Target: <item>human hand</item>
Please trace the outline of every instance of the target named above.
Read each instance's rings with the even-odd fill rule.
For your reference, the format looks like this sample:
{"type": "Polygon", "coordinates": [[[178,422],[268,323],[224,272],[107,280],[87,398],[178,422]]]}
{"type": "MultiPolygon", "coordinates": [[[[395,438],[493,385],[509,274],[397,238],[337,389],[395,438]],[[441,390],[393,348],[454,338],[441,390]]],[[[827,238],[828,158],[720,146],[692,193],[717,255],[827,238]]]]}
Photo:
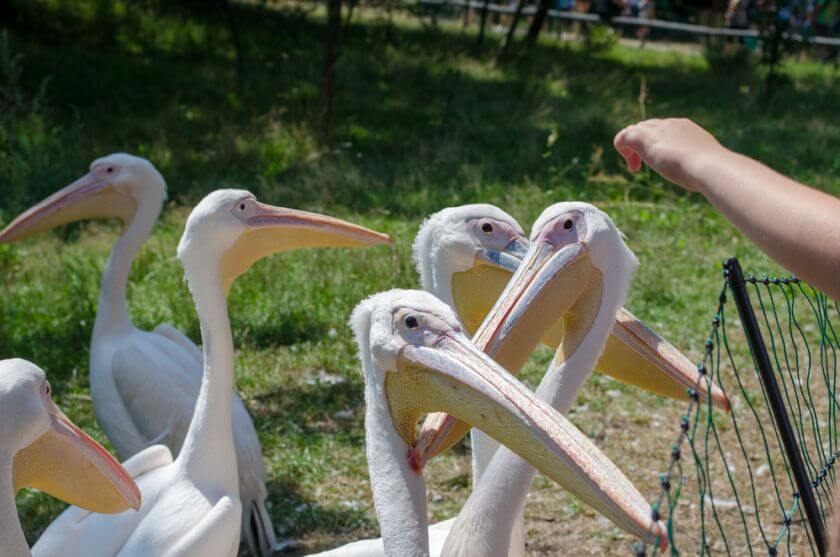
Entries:
{"type": "Polygon", "coordinates": [[[670,181],[688,190],[696,191],[700,189],[700,175],[705,164],[729,153],[710,133],[690,120],[681,118],[651,119],[626,127],[615,136],[614,145],[626,162],[631,172],[638,172],[644,163],[670,181]]]}

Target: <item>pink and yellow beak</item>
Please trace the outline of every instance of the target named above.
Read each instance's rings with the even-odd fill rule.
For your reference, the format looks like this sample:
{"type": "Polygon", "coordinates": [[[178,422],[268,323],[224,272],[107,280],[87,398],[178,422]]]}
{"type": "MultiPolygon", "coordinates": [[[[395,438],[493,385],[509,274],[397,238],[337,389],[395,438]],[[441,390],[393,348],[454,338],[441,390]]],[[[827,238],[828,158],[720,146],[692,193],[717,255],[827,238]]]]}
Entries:
{"type": "Polygon", "coordinates": [[[106,218],[120,218],[129,225],[137,209],[137,203],[132,197],[118,190],[110,183],[107,168],[91,172],[30,208],[16,218],[4,229],[0,233],[0,243],[9,243],[21,240],[44,231],[69,223],[85,219],[106,218]]]}
{"type": "MultiPolygon", "coordinates": [[[[548,243],[531,244],[528,254],[473,338],[474,344],[506,369],[519,371],[546,332],[576,301],[582,285],[588,282],[593,269],[586,244],[575,243],[558,250],[548,243]]],[[[470,426],[452,416],[436,413],[427,416],[413,451],[413,458],[421,468],[434,456],[448,449],[468,433],[470,426]]]]}
{"type": "Polygon", "coordinates": [[[384,244],[391,245],[391,240],[388,235],[339,219],[322,214],[268,205],[263,203],[257,203],[258,211],[247,220],[247,229],[225,253],[222,259],[221,266],[222,275],[227,284],[243,273],[258,260],[275,253],[297,249],[324,247],[370,247],[384,244]]]}
{"type": "MultiPolygon", "coordinates": [[[[519,371],[541,339],[557,350],[557,358],[562,359],[573,351],[592,322],[600,300],[602,276],[590,259],[588,245],[582,240],[558,248],[546,241],[533,243],[520,266],[474,336],[475,344],[508,370],[519,371]],[[565,334],[564,326],[569,315],[576,326],[575,334],[565,334]]],[[[688,389],[696,389],[701,397],[710,398],[716,406],[728,409],[729,403],[724,393],[699,373],[697,367],[673,347],[625,310],[621,310],[596,369],[620,380],[672,398],[686,399],[688,389]]],[[[468,432],[469,427],[450,416],[432,414],[426,418],[414,451],[417,462],[422,466],[431,458],[455,444],[468,432]]]]}
{"type": "Polygon", "coordinates": [[[710,380],[701,376],[697,368],[687,357],[623,307],[619,312],[596,369],[618,380],[676,400],[687,400],[689,389],[696,390],[701,399],[708,400],[716,407],[728,412],[730,408],[730,401],[724,392],[710,380]]]}
{"type": "Polygon", "coordinates": [[[46,397],[45,401],[51,418],[50,430],[15,455],[13,466],[13,483],[15,491],[28,487],[35,488],[84,509],[99,513],[113,514],[132,509],[139,510],[141,502],[141,494],[138,487],[123,467],[102,447],[77,427],[46,397]]]}
{"type": "Polygon", "coordinates": [[[639,537],[651,536],[666,540],[664,524],[652,520],[651,507],[624,474],[581,432],[563,416],[538,398],[504,369],[479,350],[460,332],[450,331],[441,335],[429,346],[407,345],[401,351],[394,371],[386,373],[385,390],[395,429],[410,447],[415,441],[415,426],[421,414],[431,412],[445,412],[479,428],[518,454],[541,472],[629,533],[639,537]]]}
{"type": "MultiPolygon", "coordinates": [[[[685,355],[628,311],[622,307],[617,314],[615,323],[595,370],[620,381],[677,400],[689,400],[688,389],[700,386],[698,394],[704,399],[710,396],[713,405],[725,411],[729,410],[729,400],[720,388],[706,381],[699,381],[696,367],[685,355]]],[[[477,331],[521,263],[528,243],[522,240],[513,251],[505,249],[504,253],[477,257],[476,264],[469,270],[452,274],[452,294],[460,318],[470,332],[477,331]]],[[[565,334],[564,319],[559,318],[543,337],[542,343],[556,351],[563,341],[565,334]]]]}

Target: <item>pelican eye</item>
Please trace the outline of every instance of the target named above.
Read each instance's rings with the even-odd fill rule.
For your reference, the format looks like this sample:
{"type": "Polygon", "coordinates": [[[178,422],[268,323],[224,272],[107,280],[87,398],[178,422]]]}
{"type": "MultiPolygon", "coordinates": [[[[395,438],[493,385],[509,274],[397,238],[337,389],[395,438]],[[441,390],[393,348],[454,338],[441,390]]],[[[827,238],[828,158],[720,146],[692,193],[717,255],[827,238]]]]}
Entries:
{"type": "Polygon", "coordinates": [[[241,202],[239,206],[240,210],[244,211],[246,207],[245,203],[243,202],[242,204],[241,202]]]}
{"type": "Polygon", "coordinates": [[[566,230],[571,230],[573,227],[573,223],[572,219],[568,219],[564,222],[563,227],[566,230]]]}
{"type": "Polygon", "coordinates": [[[113,173],[114,169],[113,167],[107,167],[106,171],[109,173],[113,173]]]}
{"type": "Polygon", "coordinates": [[[51,387],[48,381],[45,384],[45,391],[48,396],[51,394],[51,387]]]}
{"type": "Polygon", "coordinates": [[[419,328],[420,325],[418,319],[413,315],[409,315],[404,318],[405,325],[409,328],[413,330],[419,328]]]}
{"type": "Polygon", "coordinates": [[[486,234],[491,234],[493,231],[493,227],[491,223],[487,222],[484,222],[481,227],[482,231],[486,234]]]}

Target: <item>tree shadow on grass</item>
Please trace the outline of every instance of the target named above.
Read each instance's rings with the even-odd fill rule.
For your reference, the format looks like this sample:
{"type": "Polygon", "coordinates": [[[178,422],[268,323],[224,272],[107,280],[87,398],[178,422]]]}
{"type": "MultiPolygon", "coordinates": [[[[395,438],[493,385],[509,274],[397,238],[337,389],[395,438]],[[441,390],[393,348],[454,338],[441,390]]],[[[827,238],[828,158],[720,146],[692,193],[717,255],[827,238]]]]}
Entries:
{"type": "MultiPolygon", "coordinates": [[[[647,115],[686,114],[712,127],[733,146],[779,162],[781,169],[802,167],[833,168],[829,153],[839,140],[837,132],[814,124],[831,113],[840,95],[820,78],[804,77],[780,90],[770,119],[760,117],[752,102],[761,80],[753,74],[718,76],[700,64],[682,59],[656,63],[625,56],[593,56],[569,46],[542,45],[516,64],[495,71],[486,64],[487,51],[475,51],[471,35],[404,27],[395,27],[396,46],[386,41],[387,25],[369,22],[352,24],[339,65],[334,147],[325,150],[315,145],[311,129],[318,107],[323,22],[292,11],[236,6],[235,13],[245,40],[246,79],[243,88],[237,90],[227,29],[221,17],[199,11],[176,17],[171,14],[155,15],[160,31],[136,31],[120,20],[117,45],[103,52],[85,44],[47,43],[32,34],[27,41],[31,84],[51,75],[50,95],[59,115],[77,113],[88,154],[126,149],[150,156],[161,166],[174,197],[195,200],[210,184],[238,183],[291,204],[337,204],[364,211],[374,206],[413,215],[455,200],[462,202],[500,194],[527,179],[556,189],[558,168],[573,167],[564,174],[567,182],[585,183],[592,168],[571,161],[588,161],[599,151],[609,150],[615,131],[638,116],[642,76],[647,86],[647,115]],[[204,40],[168,43],[159,37],[191,29],[204,40]],[[545,146],[551,133],[557,138],[549,154],[545,146]]],[[[588,183],[584,197],[616,196],[608,187],[588,183]]],[[[607,170],[619,172],[617,156],[603,156],[607,170]]],[[[569,193],[580,193],[580,187],[566,187],[569,193]]]]}
{"type": "Polygon", "coordinates": [[[250,397],[247,403],[252,413],[259,422],[260,430],[269,430],[281,436],[286,434],[301,435],[336,435],[340,442],[356,447],[363,445],[364,439],[362,424],[364,412],[364,383],[358,379],[348,379],[334,372],[323,371],[321,376],[313,373],[314,377],[306,380],[304,384],[284,385],[260,394],[250,397]],[[336,412],[350,412],[345,417],[335,417],[336,412]]]}

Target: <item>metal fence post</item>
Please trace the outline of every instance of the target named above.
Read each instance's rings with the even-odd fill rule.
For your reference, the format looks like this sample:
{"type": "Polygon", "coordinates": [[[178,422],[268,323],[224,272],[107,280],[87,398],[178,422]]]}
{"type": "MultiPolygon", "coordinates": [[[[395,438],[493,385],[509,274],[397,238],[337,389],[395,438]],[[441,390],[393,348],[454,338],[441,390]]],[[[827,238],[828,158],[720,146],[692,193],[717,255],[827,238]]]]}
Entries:
{"type": "Polygon", "coordinates": [[[800,449],[793,431],[763,338],[747,292],[744,275],[737,258],[730,258],[724,265],[728,280],[748,342],[768,398],[794,477],[801,501],[811,529],[816,546],[820,556],[825,556],[827,551],[826,535],[821,515],[809,480],[800,449]]]}

